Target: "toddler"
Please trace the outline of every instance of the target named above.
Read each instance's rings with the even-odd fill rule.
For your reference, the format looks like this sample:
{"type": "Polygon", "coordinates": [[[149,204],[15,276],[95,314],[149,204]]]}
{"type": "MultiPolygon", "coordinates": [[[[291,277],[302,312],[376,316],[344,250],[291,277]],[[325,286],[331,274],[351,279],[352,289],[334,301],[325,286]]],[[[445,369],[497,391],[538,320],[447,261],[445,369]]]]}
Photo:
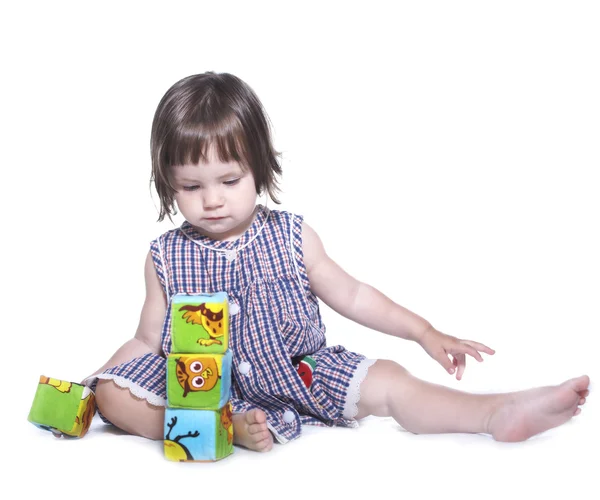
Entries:
{"type": "Polygon", "coordinates": [[[519,441],[564,423],[579,412],[588,395],[589,378],[584,375],[555,386],[503,394],[475,395],[422,381],[393,361],[368,359],[341,346],[327,346],[318,298],[339,313],[371,329],[416,342],[451,374],[461,380],[467,355],[482,361],[481,353],[494,354],[493,350],[479,342],[459,339],[436,330],[429,322],[399,305],[374,288],[353,278],[328,256],[318,235],[300,216],[257,204],[258,195],[266,194],[277,204],[277,184],[281,171],[264,109],[252,89],[235,75],[208,73],[184,78],[170,88],[159,103],[153,122],[151,137],[152,176],[160,201],[159,221],[180,211],[186,222],[152,241],[145,263],[146,296],[135,336],[118,349],[105,365],[84,381],[95,389],[100,418],[128,432],[154,439],[163,439],[166,356],[171,350],[169,302],[175,293],[227,293],[230,301],[230,346],[233,356],[232,406],[235,444],[259,451],[270,451],[275,440],[281,444],[300,436],[302,424],[356,427],[358,420],[369,415],[392,416],[404,429],[416,433],[486,433],[501,441],[519,441]]]}

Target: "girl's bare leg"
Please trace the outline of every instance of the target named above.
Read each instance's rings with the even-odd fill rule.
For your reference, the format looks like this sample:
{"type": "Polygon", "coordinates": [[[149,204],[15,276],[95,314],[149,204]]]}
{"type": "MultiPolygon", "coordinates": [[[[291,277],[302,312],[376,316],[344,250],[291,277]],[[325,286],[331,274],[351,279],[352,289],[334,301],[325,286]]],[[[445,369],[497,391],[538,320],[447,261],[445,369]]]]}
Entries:
{"type": "Polygon", "coordinates": [[[134,397],[128,389],[119,387],[111,380],[98,380],[96,388],[96,403],[100,412],[117,427],[128,433],[156,440],[164,439],[164,407],[151,405],[145,400],[134,397]]]}
{"type": "Polygon", "coordinates": [[[539,388],[512,393],[481,395],[467,393],[423,381],[413,376],[401,366],[389,360],[378,360],[370,369],[360,388],[361,397],[358,407],[357,420],[369,415],[382,416],[391,416],[405,429],[414,433],[490,433],[497,441],[522,441],[534,435],[564,423],[581,411],[579,406],[584,404],[588,393],[589,377],[583,376],[569,380],[557,386],[539,388]]]}
{"type": "MultiPolygon", "coordinates": [[[[147,401],[134,397],[129,390],[118,386],[111,380],[99,380],[96,389],[96,401],[100,412],[116,426],[126,432],[155,440],[164,440],[164,419],[165,411],[164,407],[150,405],[147,401]]],[[[233,415],[234,437],[234,444],[258,451],[268,451],[272,448],[273,440],[271,433],[267,429],[265,413],[257,408],[247,412],[233,415]]]]}

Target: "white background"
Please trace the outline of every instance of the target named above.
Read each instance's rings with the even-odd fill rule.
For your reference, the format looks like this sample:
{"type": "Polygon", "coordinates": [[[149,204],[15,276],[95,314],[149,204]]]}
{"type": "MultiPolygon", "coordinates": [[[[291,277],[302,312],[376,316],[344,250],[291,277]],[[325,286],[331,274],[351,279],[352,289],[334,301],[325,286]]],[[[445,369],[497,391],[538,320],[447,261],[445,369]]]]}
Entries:
{"type": "Polygon", "coordinates": [[[161,443],[123,435],[96,421],[84,440],[56,440],[25,421],[40,374],[77,381],[97,368],[135,332],[144,295],[143,264],[150,240],[173,225],[157,222],[156,198],[150,191],[149,137],[153,113],[164,92],[180,78],[209,70],[235,73],[255,89],[273,121],[276,148],[283,153],[282,208],[301,213],[318,232],[331,256],[356,277],[368,282],[449,334],[484,342],[498,351],[481,364],[470,362],[462,382],[452,379],[416,345],[364,329],[322,307],[330,345],[340,344],[371,357],[395,359],[421,378],[471,392],[500,392],[558,383],[586,372],[597,381],[600,289],[599,184],[600,146],[600,10],[596,2],[519,1],[393,2],[97,2],[23,2],[1,9],[2,226],[4,379],[9,381],[2,418],[9,467],[2,470],[9,484],[51,498],[151,496],[182,494],[259,498],[335,495],[344,498],[383,494],[396,497],[527,498],[552,493],[581,499],[598,498],[598,409],[593,393],[579,418],[521,444],[502,444],[482,435],[417,436],[404,432],[390,419],[367,418],[359,430],[307,428],[303,437],[264,456],[236,448],[235,456],[216,464],[173,464],[163,459],[161,443]]]}

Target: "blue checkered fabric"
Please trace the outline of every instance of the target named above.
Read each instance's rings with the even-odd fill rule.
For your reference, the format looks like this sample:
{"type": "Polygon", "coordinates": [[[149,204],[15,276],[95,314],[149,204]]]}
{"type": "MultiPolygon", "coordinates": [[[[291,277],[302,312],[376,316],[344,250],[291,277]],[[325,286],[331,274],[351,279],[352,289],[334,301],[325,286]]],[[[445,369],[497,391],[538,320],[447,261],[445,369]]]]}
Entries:
{"type": "MultiPolygon", "coordinates": [[[[302,217],[281,211],[272,211],[259,205],[255,220],[247,232],[237,241],[221,242],[212,240],[200,234],[186,221],[180,228],[167,232],[151,243],[151,251],[157,274],[168,298],[177,293],[214,293],[225,290],[231,303],[239,306],[239,313],[230,317],[230,346],[233,356],[232,406],[235,413],[258,407],[266,412],[268,425],[280,443],[299,437],[302,424],[356,426],[356,422],[342,417],[347,390],[357,366],[366,357],[346,350],[341,346],[326,346],[325,329],[320,316],[318,300],[310,290],[302,250],[302,217]],[[311,388],[306,387],[292,364],[292,358],[308,354],[316,361],[311,388]],[[236,259],[229,262],[221,252],[205,248],[197,243],[223,250],[241,248],[236,259]],[[238,368],[241,362],[251,370],[239,372],[238,368]]],[[[165,399],[165,358],[154,354],[149,354],[112,368],[106,372],[129,381],[165,399]]],[[[165,356],[171,349],[170,325],[171,320],[169,307],[162,331],[162,345],[165,356]]]]}

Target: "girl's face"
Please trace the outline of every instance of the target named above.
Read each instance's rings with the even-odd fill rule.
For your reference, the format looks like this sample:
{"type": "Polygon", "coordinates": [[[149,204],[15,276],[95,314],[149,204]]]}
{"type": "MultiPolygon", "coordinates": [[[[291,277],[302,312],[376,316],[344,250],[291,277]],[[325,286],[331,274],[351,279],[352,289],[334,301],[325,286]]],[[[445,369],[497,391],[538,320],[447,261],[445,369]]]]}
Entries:
{"type": "Polygon", "coordinates": [[[175,199],[179,210],[185,218],[199,233],[216,240],[232,240],[240,237],[253,222],[257,198],[254,177],[250,169],[243,170],[238,162],[223,163],[211,153],[208,162],[171,167],[172,182],[176,190],[175,199]]]}

